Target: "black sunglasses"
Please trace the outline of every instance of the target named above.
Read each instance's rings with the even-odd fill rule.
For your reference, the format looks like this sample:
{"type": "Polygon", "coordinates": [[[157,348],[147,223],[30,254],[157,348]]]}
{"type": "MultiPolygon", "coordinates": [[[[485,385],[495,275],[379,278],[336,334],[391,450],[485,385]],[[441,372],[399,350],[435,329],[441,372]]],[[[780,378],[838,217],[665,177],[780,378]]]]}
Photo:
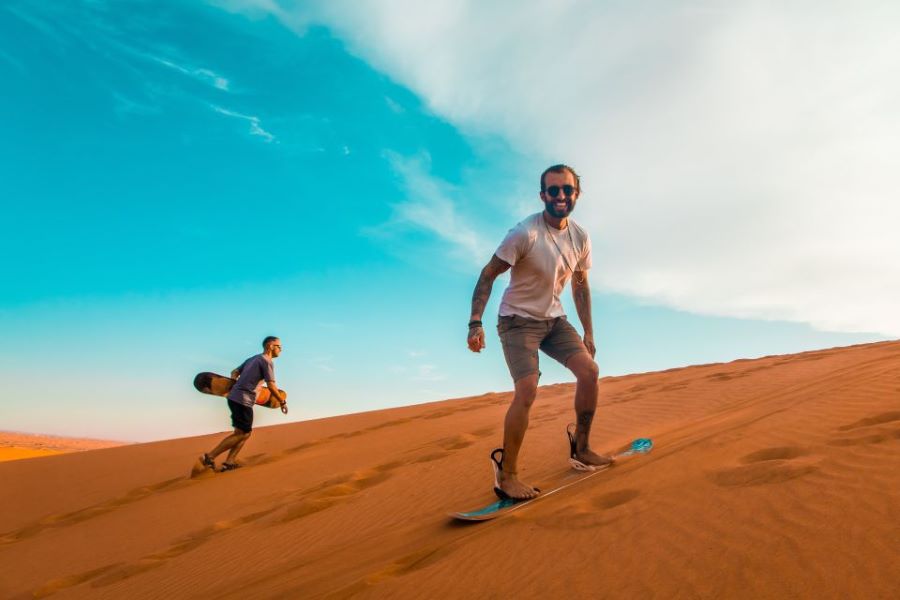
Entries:
{"type": "Polygon", "coordinates": [[[560,186],[553,185],[546,188],[545,193],[552,198],[557,198],[561,190],[566,198],[571,198],[576,190],[574,186],[570,185],[566,185],[560,186]]]}

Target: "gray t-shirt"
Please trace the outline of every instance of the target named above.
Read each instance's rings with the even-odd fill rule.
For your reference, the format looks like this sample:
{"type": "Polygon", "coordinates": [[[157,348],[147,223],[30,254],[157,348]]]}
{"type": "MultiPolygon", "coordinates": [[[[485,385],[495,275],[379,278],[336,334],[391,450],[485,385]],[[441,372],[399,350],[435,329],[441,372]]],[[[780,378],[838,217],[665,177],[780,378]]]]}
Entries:
{"type": "Polygon", "coordinates": [[[511,229],[495,253],[498,258],[512,265],[510,283],[503,295],[499,311],[500,316],[516,315],[532,319],[545,320],[565,316],[559,297],[574,271],[588,271],[591,267],[591,243],[588,233],[569,217],[566,229],[559,230],[547,225],[541,212],[527,218],[511,229]]]}
{"type": "Polygon", "coordinates": [[[262,353],[251,357],[246,360],[236,369],[240,374],[236,384],[232,388],[227,397],[231,401],[250,407],[255,405],[257,387],[264,381],[268,382],[275,381],[274,368],[273,362],[262,353]]]}

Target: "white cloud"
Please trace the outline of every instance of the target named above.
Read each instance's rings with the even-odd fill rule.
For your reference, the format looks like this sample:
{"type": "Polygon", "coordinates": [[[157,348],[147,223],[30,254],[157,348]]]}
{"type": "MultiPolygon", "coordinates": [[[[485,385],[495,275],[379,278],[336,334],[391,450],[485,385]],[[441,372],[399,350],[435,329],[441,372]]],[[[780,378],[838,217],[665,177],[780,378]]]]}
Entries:
{"type": "Polygon", "coordinates": [[[390,110],[396,114],[401,114],[405,112],[405,110],[401,104],[391,98],[386,96],[385,101],[390,110]]]}
{"type": "Polygon", "coordinates": [[[412,381],[431,382],[441,381],[447,378],[445,375],[439,373],[437,366],[429,364],[424,364],[415,366],[416,374],[412,377],[412,381]]]}
{"type": "MultiPolygon", "coordinates": [[[[312,22],[328,25],[359,56],[421,96],[431,108],[467,132],[500,134],[524,154],[574,164],[584,175],[585,191],[576,216],[595,234],[595,286],[698,313],[806,322],[822,329],[900,334],[900,237],[900,204],[895,197],[900,186],[900,66],[900,4],[876,0],[860,3],[754,0],[733,3],[703,2],[599,3],[551,0],[482,3],[449,0],[421,3],[410,0],[354,1],[332,0],[315,3],[278,2],[278,17],[300,30],[312,22]]],[[[430,217],[409,204],[404,215],[466,245],[465,233],[454,228],[453,206],[431,191],[444,215],[430,217]]],[[[235,5],[266,7],[257,1],[235,5]]]]}
{"type": "Polygon", "coordinates": [[[465,265],[475,265],[483,263],[493,250],[471,226],[470,220],[461,215],[453,198],[456,193],[452,185],[430,174],[430,161],[427,155],[407,157],[389,151],[384,153],[394,170],[400,178],[407,200],[393,204],[393,220],[382,229],[388,229],[398,226],[409,225],[431,232],[450,245],[453,253],[459,257],[465,265]]]}
{"type": "MultiPolygon", "coordinates": [[[[406,375],[411,382],[431,382],[442,381],[446,379],[446,375],[440,373],[438,367],[433,364],[409,364],[405,365],[397,364],[388,365],[388,371],[396,375],[406,375]]],[[[424,356],[425,352],[410,352],[409,355],[413,360],[418,359],[424,356]]]]}
{"type": "Polygon", "coordinates": [[[31,6],[26,9],[10,5],[2,7],[5,11],[22,21],[32,29],[35,30],[54,41],[58,47],[63,47],[68,46],[69,42],[64,36],[60,34],[59,25],[54,23],[52,18],[48,18],[44,16],[38,16],[31,6]]]}
{"type": "Polygon", "coordinates": [[[275,136],[271,133],[261,127],[259,118],[255,116],[241,114],[215,105],[211,105],[211,108],[218,113],[231,117],[248,121],[250,125],[249,134],[262,137],[267,142],[275,141],[275,136]]]}
{"type": "Polygon", "coordinates": [[[155,56],[147,56],[151,59],[178,72],[208,84],[217,89],[224,91],[229,91],[230,87],[229,81],[211,70],[204,68],[185,67],[167,59],[155,56]]]}

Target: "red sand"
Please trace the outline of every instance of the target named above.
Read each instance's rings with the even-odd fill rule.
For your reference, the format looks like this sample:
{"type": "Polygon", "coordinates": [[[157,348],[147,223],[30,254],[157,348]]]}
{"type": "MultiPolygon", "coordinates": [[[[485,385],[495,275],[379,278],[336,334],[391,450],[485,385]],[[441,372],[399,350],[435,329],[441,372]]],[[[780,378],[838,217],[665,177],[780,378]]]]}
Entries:
{"type": "MultiPolygon", "coordinates": [[[[508,394],[498,394],[259,429],[247,443],[244,470],[188,480],[191,463],[222,434],[1,463],[0,597],[182,598],[532,598],[896,598],[900,580],[900,343],[893,342],[604,379],[593,438],[596,449],[612,449],[635,437],[653,437],[655,451],[498,520],[470,525],[449,522],[447,512],[477,507],[492,500],[488,451],[499,443],[508,394]]],[[[521,459],[522,479],[543,488],[570,478],[564,427],[573,418],[571,384],[541,388],[521,459]]]]}

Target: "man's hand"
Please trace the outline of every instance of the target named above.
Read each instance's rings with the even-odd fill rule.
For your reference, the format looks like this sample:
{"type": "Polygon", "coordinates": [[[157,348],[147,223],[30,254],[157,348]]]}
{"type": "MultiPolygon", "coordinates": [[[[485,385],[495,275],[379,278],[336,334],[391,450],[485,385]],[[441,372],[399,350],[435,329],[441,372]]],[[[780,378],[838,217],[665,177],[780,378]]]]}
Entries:
{"type": "Polygon", "coordinates": [[[490,261],[482,270],[473,293],[467,344],[470,350],[474,352],[480,352],[485,346],[485,340],[484,331],[480,321],[490,296],[494,280],[501,274],[509,269],[512,265],[493,255],[490,261]]]}
{"type": "Polygon", "coordinates": [[[237,379],[239,378],[240,374],[240,372],[236,369],[231,372],[231,378],[236,380],[237,379]]]}
{"type": "Polygon", "coordinates": [[[593,333],[585,333],[583,340],[585,345],[588,351],[592,357],[595,357],[596,351],[596,347],[594,342],[593,333]]]}
{"type": "Polygon", "coordinates": [[[480,352],[485,346],[485,338],[483,326],[473,326],[469,328],[467,344],[469,348],[472,352],[480,352]]]}

